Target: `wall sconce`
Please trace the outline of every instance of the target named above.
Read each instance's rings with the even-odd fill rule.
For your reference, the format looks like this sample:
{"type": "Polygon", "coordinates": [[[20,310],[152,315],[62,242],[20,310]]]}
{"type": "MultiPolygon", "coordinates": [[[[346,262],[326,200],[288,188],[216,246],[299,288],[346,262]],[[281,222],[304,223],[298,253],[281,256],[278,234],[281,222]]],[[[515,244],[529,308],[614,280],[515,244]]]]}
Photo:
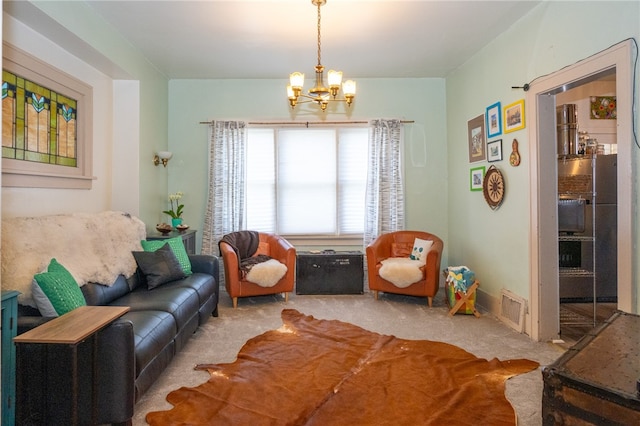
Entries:
{"type": "Polygon", "coordinates": [[[165,168],[166,167],[168,162],[172,157],[172,153],[168,151],[160,151],[155,154],[155,155],[153,159],[154,166],[158,166],[161,162],[165,168]]]}

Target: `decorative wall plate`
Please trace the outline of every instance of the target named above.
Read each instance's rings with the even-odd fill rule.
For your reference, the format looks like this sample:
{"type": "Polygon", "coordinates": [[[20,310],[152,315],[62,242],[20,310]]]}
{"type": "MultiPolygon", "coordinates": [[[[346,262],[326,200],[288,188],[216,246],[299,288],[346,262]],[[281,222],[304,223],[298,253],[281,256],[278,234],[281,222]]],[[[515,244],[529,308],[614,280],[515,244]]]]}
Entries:
{"type": "Polygon", "coordinates": [[[505,194],[505,183],[503,174],[493,165],[486,171],[483,182],[483,194],[486,201],[490,208],[494,210],[500,207],[503,201],[505,194]]]}
{"type": "Polygon", "coordinates": [[[518,150],[518,143],[517,139],[514,139],[512,143],[512,152],[510,156],[510,165],[514,167],[516,167],[520,164],[521,160],[520,154],[518,150]]]}

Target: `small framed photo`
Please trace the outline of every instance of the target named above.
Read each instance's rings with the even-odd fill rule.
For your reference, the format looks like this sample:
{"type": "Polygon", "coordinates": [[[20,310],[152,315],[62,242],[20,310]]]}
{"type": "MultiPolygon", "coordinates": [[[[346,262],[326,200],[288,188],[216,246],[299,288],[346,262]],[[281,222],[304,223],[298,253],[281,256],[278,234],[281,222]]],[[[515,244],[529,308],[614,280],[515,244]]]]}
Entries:
{"type": "Polygon", "coordinates": [[[490,162],[502,161],[503,157],[502,150],[502,140],[498,139],[487,143],[487,161],[490,162]]]}
{"type": "Polygon", "coordinates": [[[504,109],[504,129],[505,133],[511,132],[525,128],[525,118],[524,99],[520,100],[508,105],[504,109]]]}
{"type": "Polygon", "coordinates": [[[484,113],[475,118],[468,121],[468,132],[469,154],[469,162],[473,163],[476,162],[486,160],[485,145],[485,130],[484,126],[485,122],[484,117],[484,113]]]}
{"type": "Polygon", "coordinates": [[[497,102],[492,105],[486,108],[486,117],[487,137],[490,138],[498,136],[502,133],[502,124],[501,103],[497,102]]]}
{"type": "Polygon", "coordinates": [[[484,177],[485,171],[485,166],[473,168],[470,169],[470,191],[482,191],[484,177]]]}
{"type": "Polygon", "coordinates": [[[616,102],[616,96],[590,96],[590,119],[617,119],[616,102]]]}

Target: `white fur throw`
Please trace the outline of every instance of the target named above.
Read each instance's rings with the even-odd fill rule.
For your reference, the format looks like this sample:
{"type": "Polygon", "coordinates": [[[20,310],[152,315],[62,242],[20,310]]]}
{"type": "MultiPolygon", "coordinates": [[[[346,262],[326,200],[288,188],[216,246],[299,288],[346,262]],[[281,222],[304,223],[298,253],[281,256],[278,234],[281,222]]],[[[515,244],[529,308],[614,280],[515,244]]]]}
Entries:
{"type": "Polygon", "coordinates": [[[263,287],[274,287],[278,282],[286,273],[288,269],[287,266],[274,259],[269,259],[267,261],[255,264],[247,274],[246,276],[246,280],[263,287]]]}
{"type": "Polygon", "coordinates": [[[51,259],[55,258],[68,269],[81,287],[89,281],[111,286],[119,274],[130,276],[136,271],[136,263],[131,251],[142,251],[140,240],[147,238],[144,223],[139,219],[122,212],[109,211],[99,213],[78,213],[62,215],[2,219],[2,281],[3,289],[17,290],[22,293],[18,297],[19,303],[35,307],[31,292],[31,285],[34,275],[46,269],[51,259]]]}
{"type": "Polygon", "coordinates": [[[399,288],[405,288],[416,282],[420,281],[423,277],[423,273],[420,268],[423,264],[421,261],[408,258],[400,257],[396,258],[388,258],[381,261],[382,265],[379,270],[379,275],[399,288]]]}

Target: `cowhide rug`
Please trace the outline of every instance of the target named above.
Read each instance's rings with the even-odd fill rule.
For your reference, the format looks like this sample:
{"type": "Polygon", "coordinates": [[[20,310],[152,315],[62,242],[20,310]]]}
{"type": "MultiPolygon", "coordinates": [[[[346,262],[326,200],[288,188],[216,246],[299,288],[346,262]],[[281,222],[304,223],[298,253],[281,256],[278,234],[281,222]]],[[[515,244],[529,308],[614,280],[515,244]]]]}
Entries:
{"type": "Polygon", "coordinates": [[[524,359],[502,361],[480,359],[458,347],[440,342],[402,339],[370,332],[354,325],[335,320],[319,320],[289,308],[282,311],[283,325],[280,329],[270,331],[249,340],[240,351],[235,362],[227,364],[203,364],[195,368],[208,370],[211,376],[207,382],[193,388],[183,387],[168,394],[167,399],[174,406],[171,410],[147,413],[146,420],[151,425],[371,425],[516,425],[516,414],[504,394],[506,378],[538,368],[538,363],[524,359]]]}

